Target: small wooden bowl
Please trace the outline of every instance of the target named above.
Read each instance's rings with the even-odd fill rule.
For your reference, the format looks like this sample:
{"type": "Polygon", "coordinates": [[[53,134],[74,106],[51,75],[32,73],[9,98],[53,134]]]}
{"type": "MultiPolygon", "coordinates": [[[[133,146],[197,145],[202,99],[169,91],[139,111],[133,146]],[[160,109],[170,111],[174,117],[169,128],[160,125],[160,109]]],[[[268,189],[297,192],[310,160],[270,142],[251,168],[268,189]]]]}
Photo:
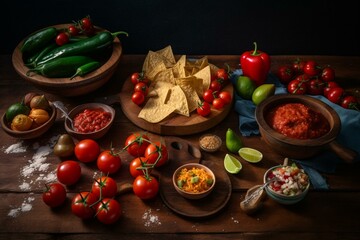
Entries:
{"type": "Polygon", "coordinates": [[[211,193],[214,188],[216,181],[215,175],[214,175],[213,171],[204,165],[197,163],[189,163],[183,165],[176,169],[173,175],[172,180],[174,187],[179,194],[184,197],[188,199],[199,199],[203,198],[207,196],[211,193]],[[178,186],[177,181],[177,177],[182,169],[185,168],[189,169],[194,168],[192,167],[203,169],[212,177],[213,181],[213,182],[210,188],[205,191],[198,193],[193,193],[185,191],[178,186]]]}
{"type": "Polygon", "coordinates": [[[56,119],[57,114],[57,110],[54,105],[50,102],[51,111],[49,120],[40,126],[36,128],[26,131],[15,131],[11,129],[7,123],[6,118],[6,113],[4,113],[1,119],[1,121],[2,129],[9,135],[15,138],[22,139],[33,139],[38,137],[42,135],[49,130],[54,123],[56,119]]]}
{"type": "MultiPolygon", "coordinates": [[[[82,77],[78,76],[71,80],[68,78],[48,78],[34,73],[29,76],[25,75],[30,69],[24,65],[23,56],[20,50],[24,40],[19,43],[12,54],[12,62],[16,71],[22,78],[31,83],[38,88],[44,91],[54,94],[64,96],[76,96],[83,95],[96,90],[106,83],[114,73],[119,62],[122,51],[122,47],[119,39],[115,37],[113,44],[113,49],[110,56],[101,67],[82,77]]],[[[60,29],[68,27],[71,24],[62,24],[58,25],[54,25],[55,28],[60,29]]],[[[97,31],[103,31],[105,30],[97,27],[97,31]]]]}
{"type": "Polygon", "coordinates": [[[71,119],[74,119],[76,115],[82,112],[86,109],[93,109],[100,108],[107,112],[111,113],[111,119],[109,123],[103,128],[97,131],[87,133],[83,133],[75,131],[72,127],[70,122],[67,118],[64,123],[66,131],[72,136],[79,140],[86,139],[98,139],[104,136],[109,130],[112,125],[113,122],[115,117],[115,111],[112,107],[105,104],[99,103],[87,103],[78,106],[72,109],[68,114],[71,119]]]}
{"type": "Polygon", "coordinates": [[[335,152],[339,157],[348,162],[354,161],[356,153],[339,145],[335,140],[341,128],[341,122],[339,117],[335,110],[320,100],[309,96],[304,95],[278,94],[280,95],[275,95],[268,98],[258,105],[255,111],[255,116],[262,137],[269,146],[277,152],[285,157],[297,159],[305,159],[313,156],[328,148],[335,152]],[[301,103],[307,106],[311,109],[323,115],[328,120],[330,127],[329,132],[318,138],[302,140],[288,137],[276,131],[269,125],[265,119],[270,110],[279,105],[284,104],[285,103],[301,103]]]}
{"type": "Polygon", "coordinates": [[[201,149],[207,152],[214,152],[218,151],[221,147],[222,145],[222,141],[220,137],[216,135],[212,134],[204,134],[206,135],[202,135],[199,139],[199,145],[201,149]],[[205,138],[207,138],[210,140],[208,141],[204,142],[205,138]]]}

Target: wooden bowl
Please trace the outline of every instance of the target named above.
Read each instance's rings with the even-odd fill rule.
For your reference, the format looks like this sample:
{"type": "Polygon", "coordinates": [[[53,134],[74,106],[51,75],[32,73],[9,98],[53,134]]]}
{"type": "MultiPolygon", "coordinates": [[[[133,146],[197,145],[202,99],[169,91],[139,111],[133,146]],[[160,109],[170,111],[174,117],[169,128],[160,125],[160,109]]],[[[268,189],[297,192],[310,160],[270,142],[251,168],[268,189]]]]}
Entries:
{"type": "Polygon", "coordinates": [[[49,120],[40,126],[36,128],[26,131],[15,131],[11,129],[6,120],[6,113],[4,113],[1,119],[1,121],[2,129],[9,135],[15,138],[22,139],[33,139],[38,137],[42,135],[49,130],[54,123],[56,119],[57,114],[57,110],[54,105],[50,102],[51,111],[49,120]]]}
{"type": "Polygon", "coordinates": [[[91,132],[85,133],[80,132],[76,131],[72,128],[71,123],[69,119],[66,119],[64,123],[66,131],[72,136],[79,140],[86,139],[98,139],[104,136],[109,130],[112,125],[113,122],[115,117],[115,111],[112,107],[105,104],[99,103],[87,103],[78,106],[72,109],[68,114],[71,119],[74,119],[76,115],[82,112],[86,109],[93,109],[100,108],[105,111],[110,113],[111,114],[111,118],[108,124],[104,127],[99,130],[91,132]]]}
{"type": "Polygon", "coordinates": [[[255,111],[255,117],[258,124],[261,136],[270,147],[283,156],[296,159],[304,159],[309,158],[318,154],[322,151],[329,148],[336,153],[339,157],[348,162],[351,162],[355,159],[356,153],[339,145],[335,140],[341,128],[341,122],[339,117],[335,110],[325,103],[318,99],[305,95],[279,94],[280,95],[275,95],[268,98],[258,105],[255,111]],[[330,127],[329,132],[319,138],[309,139],[297,139],[288,137],[276,131],[269,125],[265,119],[270,110],[279,105],[284,104],[285,103],[301,103],[307,106],[311,109],[323,115],[328,120],[330,127]]]}
{"type": "Polygon", "coordinates": [[[214,175],[213,171],[204,165],[197,163],[189,163],[183,165],[176,169],[173,175],[172,180],[174,187],[179,194],[184,197],[188,199],[199,199],[203,198],[207,196],[211,193],[214,188],[216,181],[215,175],[214,175]],[[213,180],[212,185],[205,191],[204,191],[197,193],[190,192],[186,191],[179,187],[177,182],[177,178],[180,172],[183,168],[192,169],[193,167],[202,169],[206,171],[211,177],[213,180]]]}
{"type": "MultiPolygon", "coordinates": [[[[119,39],[116,37],[113,43],[113,48],[108,59],[104,63],[101,67],[82,77],[78,76],[70,80],[70,78],[48,78],[34,73],[29,76],[25,75],[30,69],[24,65],[23,56],[20,50],[24,40],[19,43],[12,54],[12,62],[16,71],[22,78],[31,83],[38,88],[44,91],[54,94],[64,96],[74,96],[83,95],[96,90],[106,83],[114,73],[119,62],[122,51],[122,47],[119,39]]],[[[65,28],[71,24],[61,24],[53,26],[59,29],[61,28],[65,28]]],[[[103,31],[103,29],[96,27],[97,31],[103,31]]]]}

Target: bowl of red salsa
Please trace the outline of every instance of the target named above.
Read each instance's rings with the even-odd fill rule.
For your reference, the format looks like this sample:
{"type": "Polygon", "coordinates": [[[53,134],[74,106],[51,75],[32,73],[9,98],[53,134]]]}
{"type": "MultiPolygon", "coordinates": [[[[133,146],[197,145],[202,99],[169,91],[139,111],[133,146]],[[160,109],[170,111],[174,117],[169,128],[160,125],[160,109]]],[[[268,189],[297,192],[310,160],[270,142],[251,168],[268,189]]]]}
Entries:
{"type": "Polygon", "coordinates": [[[85,104],[79,105],[72,109],[68,114],[70,119],[72,119],[72,122],[68,119],[65,120],[65,128],[68,133],[74,137],[78,139],[98,139],[102,137],[107,133],[111,126],[114,120],[115,115],[115,111],[112,107],[105,104],[99,103],[87,103],[85,104]]]}
{"type": "Polygon", "coordinates": [[[335,142],[341,127],[341,121],[336,111],[328,105],[320,100],[310,96],[305,95],[279,94],[268,98],[258,105],[255,111],[255,117],[258,124],[260,133],[264,141],[274,150],[285,157],[299,159],[303,159],[311,157],[319,153],[325,149],[330,148],[342,158],[347,150],[335,142]]]}

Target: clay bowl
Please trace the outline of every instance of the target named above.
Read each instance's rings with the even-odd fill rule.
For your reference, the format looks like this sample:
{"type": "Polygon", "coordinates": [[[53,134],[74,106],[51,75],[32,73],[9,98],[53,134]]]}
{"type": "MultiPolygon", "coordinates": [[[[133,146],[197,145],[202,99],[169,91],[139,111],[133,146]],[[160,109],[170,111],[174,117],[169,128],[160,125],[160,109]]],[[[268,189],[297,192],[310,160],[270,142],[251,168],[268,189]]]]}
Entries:
{"type": "MultiPolygon", "coordinates": [[[[113,48],[108,50],[109,51],[101,62],[105,63],[99,68],[82,77],[78,76],[70,80],[70,78],[48,78],[39,74],[31,73],[29,77],[25,74],[28,72],[29,68],[24,65],[23,56],[20,50],[24,40],[19,43],[12,54],[12,62],[16,71],[22,78],[31,83],[36,87],[42,90],[56,95],[67,96],[74,96],[83,95],[96,90],[106,83],[114,73],[119,62],[122,51],[122,47],[119,39],[115,37],[113,44],[113,48]]],[[[58,29],[65,28],[71,24],[61,24],[53,26],[58,29]]],[[[96,31],[103,31],[104,29],[96,27],[96,31]]]]}
{"type": "Polygon", "coordinates": [[[304,159],[309,158],[318,154],[326,149],[329,149],[336,153],[339,157],[348,162],[352,162],[355,158],[356,154],[355,152],[340,145],[335,140],[341,128],[341,122],[339,117],[335,110],[325,103],[318,99],[309,96],[303,95],[279,94],[270,97],[259,104],[256,108],[255,113],[255,117],[258,124],[261,136],[269,146],[282,156],[297,159],[304,159]],[[266,117],[270,110],[279,105],[286,103],[301,103],[307,106],[313,110],[321,114],[328,120],[330,127],[329,132],[319,138],[309,139],[297,139],[288,137],[274,130],[266,121],[266,117]]]}
{"type": "Polygon", "coordinates": [[[57,114],[57,110],[54,105],[50,102],[51,111],[49,120],[40,126],[36,128],[26,131],[15,131],[11,129],[6,120],[6,113],[4,113],[1,119],[1,121],[2,129],[9,135],[15,138],[22,139],[33,139],[39,137],[49,130],[54,123],[56,119],[57,114]]]}
{"type": "Polygon", "coordinates": [[[216,179],[214,173],[209,168],[204,165],[197,163],[189,163],[183,165],[176,169],[174,173],[173,174],[172,180],[174,187],[179,194],[185,198],[190,199],[200,199],[205,197],[209,195],[212,191],[215,185],[216,181],[216,179]],[[213,180],[212,185],[205,191],[200,192],[196,193],[185,191],[181,188],[179,187],[177,182],[177,178],[180,172],[183,168],[187,168],[189,170],[193,168],[193,167],[202,169],[206,171],[211,177],[213,180]]]}
{"type": "Polygon", "coordinates": [[[74,130],[69,119],[66,119],[64,123],[65,127],[65,129],[68,133],[69,134],[79,140],[86,139],[98,139],[104,136],[109,130],[113,123],[115,116],[115,111],[112,107],[105,104],[99,103],[88,103],[80,105],[79,105],[72,109],[68,114],[68,116],[72,119],[74,119],[76,115],[82,112],[86,109],[97,109],[99,108],[111,114],[111,118],[108,124],[104,127],[96,131],[84,133],[80,132],[74,130]]]}

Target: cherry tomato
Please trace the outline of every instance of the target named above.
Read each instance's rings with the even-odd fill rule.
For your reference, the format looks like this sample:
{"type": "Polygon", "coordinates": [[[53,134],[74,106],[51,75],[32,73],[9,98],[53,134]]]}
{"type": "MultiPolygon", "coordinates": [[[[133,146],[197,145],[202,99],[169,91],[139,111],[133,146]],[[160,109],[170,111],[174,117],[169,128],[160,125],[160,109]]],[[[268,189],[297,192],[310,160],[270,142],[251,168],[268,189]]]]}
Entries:
{"type": "Polygon", "coordinates": [[[350,109],[359,110],[358,103],[356,97],[355,97],[351,95],[348,95],[346,96],[341,99],[340,104],[343,108],[350,109]]]}
{"type": "Polygon", "coordinates": [[[280,81],[281,82],[285,84],[289,82],[293,79],[294,75],[294,71],[290,66],[286,65],[283,65],[278,68],[277,75],[280,81]]]}
{"type": "Polygon", "coordinates": [[[224,70],[226,69],[220,68],[216,71],[216,77],[222,79],[224,79],[226,82],[229,78],[229,74],[228,71],[224,70]]]}
{"type": "Polygon", "coordinates": [[[113,174],[117,172],[120,168],[122,164],[121,161],[119,154],[115,154],[112,150],[106,150],[102,152],[101,152],[97,159],[97,166],[99,169],[101,171],[106,174],[113,174]]]}
{"type": "Polygon", "coordinates": [[[334,103],[339,104],[342,97],[344,93],[344,92],[343,88],[339,87],[334,87],[336,88],[331,88],[328,93],[327,96],[328,100],[334,103]]]}
{"type": "Polygon", "coordinates": [[[145,151],[148,146],[150,143],[149,141],[149,137],[145,134],[137,132],[128,136],[126,140],[125,141],[125,147],[128,153],[133,156],[135,157],[142,156],[145,154],[145,151]]]}
{"type": "Polygon", "coordinates": [[[134,92],[132,95],[132,100],[135,104],[139,105],[139,106],[143,104],[145,100],[145,95],[141,92],[134,92]]]}
{"type": "Polygon", "coordinates": [[[92,185],[92,193],[96,195],[99,198],[114,198],[117,192],[117,186],[116,181],[112,178],[108,176],[104,176],[95,180],[93,184],[92,185]],[[101,195],[100,193],[101,191],[101,195]]]}
{"type": "Polygon", "coordinates": [[[330,90],[331,89],[337,87],[339,87],[337,83],[333,81],[329,81],[331,82],[325,82],[325,85],[323,93],[323,94],[326,98],[328,94],[330,90]]]}
{"type": "Polygon", "coordinates": [[[325,67],[322,71],[321,75],[321,79],[326,82],[330,82],[335,80],[335,72],[333,68],[329,67],[325,67]]]}
{"type": "Polygon", "coordinates": [[[324,87],[325,85],[323,81],[319,79],[312,79],[307,82],[307,93],[311,95],[322,95],[324,90],[324,87]]]}
{"type": "MultiPolygon", "coordinates": [[[[140,175],[144,175],[144,171],[141,169],[137,169],[145,166],[143,165],[147,163],[147,159],[144,157],[136,157],[138,158],[134,158],[130,163],[129,170],[131,175],[135,178],[140,175]]],[[[148,168],[148,173],[152,172],[151,171],[151,168],[148,168]]]]}
{"type": "Polygon", "coordinates": [[[211,89],[207,89],[203,94],[203,97],[204,101],[205,101],[211,104],[215,97],[217,97],[217,93],[219,93],[211,89]]]}
{"type": "Polygon", "coordinates": [[[136,72],[131,75],[131,80],[134,85],[135,85],[140,82],[142,82],[148,85],[149,85],[149,80],[145,75],[143,72],[136,72]]]}
{"type": "Polygon", "coordinates": [[[149,88],[147,84],[143,82],[140,82],[136,84],[134,88],[134,92],[140,92],[144,94],[144,96],[147,96],[149,91],[149,88]]]}
{"type": "Polygon", "coordinates": [[[52,183],[50,184],[46,184],[46,189],[43,194],[42,197],[44,203],[50,207],[56,207],[60,206],[65,203],[66,197],[66,190],[64,186],[62,184],[58,183],[52,183]]]}
{"type": "Polygon", "coordinates": [[[77,36],[79,34],[79,30],[75,25],[71,25],[68,27],[68,31],[71,36],[77,36]]]}
{"type": "Polygon", "coordinates": [[[90,139],[83,139],[75,145],[74,151],[75,155],[79,161],[86,163],[96,161],[100,153],[100,147],[98,143],[94,140],[90,139]]]}
{"type": "Polygon", "coordinates": [[[308,60],[304,66],[304,70],[303,68],[304,73],[310,76],[314,76],[318,75],[321,71],[321,69],[319,65],[314,61],[310,60],[309,62],[308,60]]]}
{"type": "Polygon", "coordinates": [[[168,153],[167,149],[165,145],[158,141],[154,142],[152,142],[152,143],[148,145],[145,151],[145,155],[144,155],[147,159],[147,163],[150,164],[154,164],[157,160],[155,167],[159,167],[165,164],[168,160],[168,153]]]}
{"type": "Polygon", "coordinates": [[[97,196],[95,194],[85,191],[87,192],[82,192],[75,195],[72,200],[71,205],[71,209],[73,214],[82,219],[88,219],[93,217],[95,213],[95,210],[93,206],[98,200],[97,196]]]}
{"type": "Polygon", "coordinates": [[[306,82],[302,81],[297,80],[299,79],[295,79],[291,81],[290,81],[287,87],[288,92],[292,94],[296,94],[300,95],[305,94],[307,89],[306,88],[306,82]]]}
{"type": "Polygon", "coordinates": [[[295,60],[292,64],[291,69],[292,67],[294,74],[303,74],[304,72],[303,73],[304,65],[307,63],[304,61],[300,61],[302,60],[299,59],[295,60]]]}
{"type": "Polygon", "coordinates": [[[208,116],[211,112],[211,107],[209,103],[205,101],[204,101],[200,103],[199,102],[197,109],[197,113],[202,116],[204,117],[208,116]]]}
{"type": "Polygon", "coordinates": [[[211,80],[210,89],[212,89],[213,91],[217,91],[219,92],[222,88],[222,81],[219,80],[221,79],[217,79],[212,81],[211,80]]]}
{"type": "Polygon", "coordinates": [[[232,101],[232,97],[230,93],[231,92],[226,91],[222,91],[220,92],[218,97],[223,100],[224,104],[227,105],[225,104],[230,104],[232,101]]]}
{"type": "Polygon", "coordinates": [[[214,99],[212,104],[214,108],[220,110],[224,107],[225,103],[223,99],[221,98],[216,98],[214,99]]]}
{"type": "Polygon", "coordinates": [[[58,165],[57,170],[57,178],[59,182],[65,185],[69,186],[74,184],[80,179],[81,175],[81,168],[79,163],[75,161],[69,160],[62,162],[58,165]]]}
{"type": "Polygon", "coordinates": [[[80,24],[81,22],[81,27],[85,34],[90,35],[92,35],[94,32],[94,27],[92,22],[90,18],[91,17],[85,17],[81,19],[80,24]]]}
{"type": "Polygon", "coordinates": [[[156,178],[150,175],[147,177],[143,176],[145,175],[141,175],[136,177],[133,183],[133,190],[135,194],[135,195],[144,200],[150,199],[154,198],[157,194],[159,190],[159,184],[156,178]]]}
{"type": "Polygon", "coordinates": [[[121,216],[121,207],[120,203],[116,200],[111,198],[105,198],[101,200],[101,201],[97,206],[97,211],[96,216],[99,221],[105,224],[112,224],[116,222],[121,216]]]}
{"type": "Polygon", "coordinates": [[[61,46],[69,42],[69,36],[64,32],[62,32],[58,34],[56,38],[56,44],[60,46],[61,46]]]}

